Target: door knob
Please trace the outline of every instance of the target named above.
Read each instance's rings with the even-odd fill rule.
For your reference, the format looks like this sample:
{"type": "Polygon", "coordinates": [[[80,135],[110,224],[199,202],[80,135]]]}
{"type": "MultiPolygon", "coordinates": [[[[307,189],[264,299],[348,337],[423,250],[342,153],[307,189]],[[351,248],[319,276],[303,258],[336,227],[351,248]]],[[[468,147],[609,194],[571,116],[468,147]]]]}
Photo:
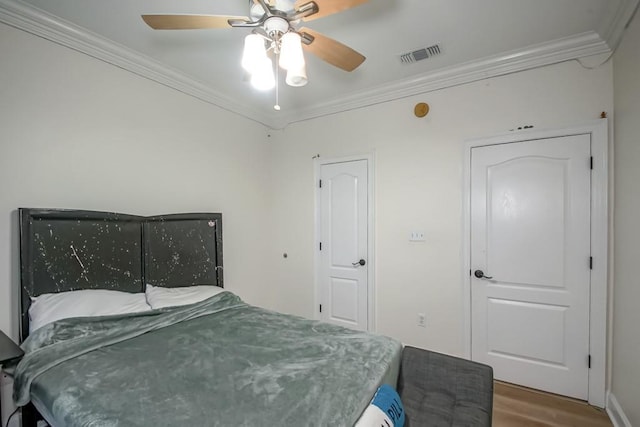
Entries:
{"type": "Polygon", "coordinates": [[[363,259],[361,259],[357,262],[352,263],[352,264],[354,267],[360,265],[360,266],[364,266],[366,263],[367,262],[363,259]]]}
{"type": "Polygon", "coordinates": [[[477,270],[474,272],[474,276],[477,278],[482,279],[482,278],[487,279],[493,279],[493,277],[491,276],[485,276],[483,271],[481,270],[477,270]]]}

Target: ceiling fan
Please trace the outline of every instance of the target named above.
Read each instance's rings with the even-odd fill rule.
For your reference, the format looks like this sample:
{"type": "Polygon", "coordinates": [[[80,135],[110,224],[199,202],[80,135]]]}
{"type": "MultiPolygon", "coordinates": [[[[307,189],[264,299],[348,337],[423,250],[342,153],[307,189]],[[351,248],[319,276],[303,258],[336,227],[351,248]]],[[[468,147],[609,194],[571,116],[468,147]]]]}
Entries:
{"type": "Polygon", "coordinates": [[[252,77],[252,82],[258,89],[271,89],[274,85],[273,64],[266,54],[273,53],[280,66],[287,71],[287,83],[292,86],[302,86],[307,83],[305,64],[302,50],[312,53],[332,65],[348,72],[353,71],[364,62],[365,57],[353,49],[337,41],[306,27],[297,28],[300,21],[309,21],[337,13],[367,2],[369,0],[249,0],[250,16],[202,15],[192,15],[184,14],[166,15],[150,14],[142,15],[143,20],[152,28],[159,30],[212,29],[235,27],[253,29],[252,33],[246,37],[242,63],[252,77]]]}

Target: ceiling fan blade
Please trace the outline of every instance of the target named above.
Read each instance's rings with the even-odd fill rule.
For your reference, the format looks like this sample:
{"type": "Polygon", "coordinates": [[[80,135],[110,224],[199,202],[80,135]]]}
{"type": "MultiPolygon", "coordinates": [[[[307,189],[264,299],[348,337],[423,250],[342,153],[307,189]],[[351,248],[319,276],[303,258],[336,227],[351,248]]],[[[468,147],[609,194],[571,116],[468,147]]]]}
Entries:
{"type": "Polygon", "coordinates": [[[294,10],[298,11],[302,9],[309,3],[316,3],[318,8],[318,12],[302,18],[303,21],[308,21],[316,19],[352,8],[367,2],[370,0],[297,0],[294,6],[294,10]]]}
{"type": "Polygon", "coordinates": [[[231,27],[228,22],[228,19],[245,21],[250,22],[249,18],[241,16],[211,15],[142,15],[142,19],[152,28],[158,30],[174,30],[197,29],[210,29],[231,27]]]}
{"type": "Polygon", "coordinates": [[[314,54],[325,61],[337,67],[349,72],[354,70],[364,62],[366,58],[362,54],[343,44],[322,34],[308,28],[301,28],[298,33],[309,35],[313,40],[310,44],[303,43],[303,48],[308,51],[314,54]]]}

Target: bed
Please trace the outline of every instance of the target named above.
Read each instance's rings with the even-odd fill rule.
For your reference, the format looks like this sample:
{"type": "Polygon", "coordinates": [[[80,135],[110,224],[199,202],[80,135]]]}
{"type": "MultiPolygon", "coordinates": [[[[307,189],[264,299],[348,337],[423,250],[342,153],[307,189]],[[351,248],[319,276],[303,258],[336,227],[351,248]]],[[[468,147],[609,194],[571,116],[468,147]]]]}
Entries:
{"type": "Polygon", "coordinates": [[[311,425],[353,426],[381,384],[396,385],[402,347],[391,339],[279,313],[246,304],[236,295],[225,290],[197,303],[100,317],[60,319],[30,332],[28,311],[33,297],[94,288],[141,294],[148,283],[159,289],[207,285],[223,288],[222,239],[222,215],[217,213],[179,214],[149,217],[90,211],[20,209],[21,267],[21,338],[26,355],[14,370],[14,395],[21,406],[27,404],[23,412],[23,425],[33,426],[40,415],[55,427],[91,425],[99,426],[198,425],[216,426],[311,425]]]}

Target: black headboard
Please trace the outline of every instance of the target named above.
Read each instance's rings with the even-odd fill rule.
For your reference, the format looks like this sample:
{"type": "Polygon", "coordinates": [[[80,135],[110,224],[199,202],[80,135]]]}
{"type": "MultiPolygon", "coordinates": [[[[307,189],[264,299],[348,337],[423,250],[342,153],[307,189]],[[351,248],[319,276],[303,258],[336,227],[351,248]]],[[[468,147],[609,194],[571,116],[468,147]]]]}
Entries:
{"type": "Polygon", "coordinates": [[[34,209],[20,208],[19,212],[20,230],[21,292],[21,312],[20,325],[21,341],[28,336],[29,326],[28,310],[31,298],[42,294],[84,289],[107,289],[131,292],[144,292],[145,284],[168,287],[186,286],[200,284],[223,286],[222,239],[222,217],[220,213],[190,213],[146,217],[107,212],[70,210],[34,209]]]}

